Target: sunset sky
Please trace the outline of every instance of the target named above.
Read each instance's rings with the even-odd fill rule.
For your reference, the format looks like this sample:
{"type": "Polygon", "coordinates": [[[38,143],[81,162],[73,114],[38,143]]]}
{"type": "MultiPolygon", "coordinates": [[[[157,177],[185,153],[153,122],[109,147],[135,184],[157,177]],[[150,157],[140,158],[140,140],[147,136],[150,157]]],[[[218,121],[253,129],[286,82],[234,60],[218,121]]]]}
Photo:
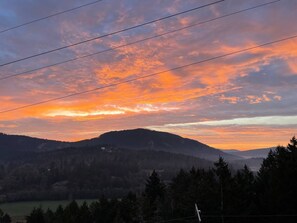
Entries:
{"type": "MultiPolygon", "coordinates": [[[[96,137],[106,131],[137,128],[146,128],[170,132],[198,140],[211,146],[222,149],[253,149],[287,144],[290,138],[297,133],[297,38],[291,39],[241,53],[158,74],[153,76],[52,102],[8,112],[4,111],[104,86],[171,69],[292,36],[297,35],[297,0],[283,0],[258,8],[198,25],[145,41],[123,47],[117,47],[133,42],[232,13],[275,0],[226,0],[217,4],[93,41],[30,59],[0,67],[0,132],[11,134],[19,134],[51,139],[70,141],[96,137]],[[115,47],[114,50],[71,62],[6,79],[1,78],[115,47]]],[[[15,60],[119,30],[217,1],[213,0],[106,0],[66,13],[8,31],[1,31],[14,26],[91,2],[93,0],[0,0],[0,7],[0,65],[15,60]]]]}

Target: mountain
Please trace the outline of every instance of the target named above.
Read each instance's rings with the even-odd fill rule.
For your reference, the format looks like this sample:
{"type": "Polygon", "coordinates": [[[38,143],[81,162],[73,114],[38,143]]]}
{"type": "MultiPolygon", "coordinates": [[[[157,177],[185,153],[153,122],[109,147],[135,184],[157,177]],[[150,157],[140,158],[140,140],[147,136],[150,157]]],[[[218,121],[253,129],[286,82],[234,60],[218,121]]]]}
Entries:
{"type": "Polygon", "coordinates": [[[85,147],[105,145],[112,145],[117,148],[139,150],[163,151],[167,152],[192,156],[213,161],[217,161],[220,156],[229,161],[231,160],[240,159],[235,155],[226,153],[194,140],[182,137],[174,134],[144,129],[134,129],[132,130],[114,131],[105,133],[96,138],[89,139],[76,142],[64,142],[52,140],[42,139],[24,136],[0,134],[0,154],[11,155],[13,154],[18,155],[30,152],[41,152],[57,150],[68,147],[85,147]]]}
{"type": "Polygon", "coordinates": [[[95,146],[99,144],[104,144],[113,145],[117,147],[123,148],[127,148],[137,150],[141,150],[162,151],[193,156],[213,161],[217,161],[220,156],[225,158],[227,160],[232,160],[240,158],[235,155],[225,153],[220,150],[216,149],[192,139],[184,138],[180,136],[173,134],[165,132],[156,131],[145,129],[134,129],[132,130],[113,131],[103,134],[97,138],[86,140],[81,141],[72,145],[77,146],[95,146]]]}
{"type": "Polygon", "coordinates": [[[276,147],[272,147],[270,148],[265,148],[249,150],[242,151],[238,150],[222,150],[226,153],[230,153],[229,154],[241,157],[245,159],[254,158],[266,158],[270,150],[274,150],[275,148],[276,147]]]}
{"type": "Polygon", "coordinates": [[[22,153],[33,152],[41,152],[59,149],[64,148],[70,145],[70,143],[52,140],[42,139],[25,136],[17,135],[9,135],[1,133],[0,134],[0,154],[10,155],[22,153]]]}

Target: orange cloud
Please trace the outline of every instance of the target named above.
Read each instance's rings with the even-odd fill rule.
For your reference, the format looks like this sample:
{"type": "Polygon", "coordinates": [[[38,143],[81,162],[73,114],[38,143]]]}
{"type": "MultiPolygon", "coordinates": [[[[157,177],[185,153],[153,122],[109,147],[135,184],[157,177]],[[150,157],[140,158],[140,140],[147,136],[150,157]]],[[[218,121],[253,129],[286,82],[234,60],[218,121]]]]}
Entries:
{"type": "MultiPolygon", "coordinates": [[[[100,131],[113,130],[108,128],[146,127],[146,118],[151,117],[152,122],[180,122],[182,118],[189,121],[218,119],[222,112],[224,116],[236,116],[232,111],[239,109],[241,104],[245,104],[249,110],[244,115],[255,112],[251,109],[266,103],[273,107],[279,102],[286,103],[287,95],[272,87],[254,89],[251,83],[244,82],[243,78],[253,73],[262,71],[264,66],[282,66],[282,71],[274,70],[275,76],[280,77],[297,73],[297,54],[296,39],[226,57],[175,70],[133,82],[119,85],[82,95],[32,107],[9,113],[1,113],[0,121],[20,122],[26,119],[36,119],[50,122],[48,128],[52,127],[51,135],[57,134],[59,138],[75,139],[94,135],[99,125],[96,121],[106,121],[104,126],[100,127],[100,131]],[[68,128],[76,122],[86,122],[82,129],[68,128]],[[275,93],[266,93],[268,89],[275,93]],[[66,130],[59,134],[60,129],[66,130]],[[91,120],[97,123],[91,125],[91,120]]],[[[195,27],[158,38],[121,48],[71,63],[49,68],[2,83],[0,93],[1,111],[69,94],[92,89],[162,71],[226,54],[286,36],[289,32],[282,30],[289,25],[284,15],[272,7],[266,8],[255,16],[245,14],[195,27]],[[277,18],[277,22],[270,18],[277,18]]],[[[206,9],[200,13],[193,13],[146,27],[84,44],[52,55],[52,59],[45,57],[35,61],[28,61],[28,66],[46,64],[60,57],[70,58],[95,52],[129,43],[159,33],[179,28],[192,23],[201,21],[243,7],[239,2],[229,7],[220,6],[206,9]]],[[[140,8],[134,11],[128,10],[122,3],[117,10],[110,11],[120,13],[109,15],[114,18],[113,23],[109,22],[110,17],[106,15],[107,10],[88,15],[84,14],[77,18],[82,25],[78,25],[71,20],[61,20],[53,32],[60,37],[53,43],[70,44],[112,30],[119,29],[144,20],[152,14],[145,14],[148,8],[140,8]],[[132,14],[127,15],[125,10],[132,14]]],[[[259,147],[265,144],[287,141],[294,129],[281,129],[281,136],[277,137],[275,128],[258,128],[244,128],[233,130],[229,128],[190,129],[185,132],[175,128],[176,133],[194,137],[211,145],[223,148],[242,148],[259,147]],[[276,136],[273,142],[268,141],[268,134],[276,136]],[[217,138],[223,139],[219,144],[217,138]],[[195,135],[197,131],[202,133],[195,135]]],[[[178,12],[178,7],[185,7],[184,1],[175,1],[174,4],[167,5],[165,12],[178,12]]],[[[18,124],[0,124],[1,129],[18,129],[18,124]]],[[[284,111],[276,107],[271,109],[276,113],[284,111]]],[[[159,10],[147,3],[151,11],[159,10]]],[[[287,87],[293,91],[293,80],[287,87]]],[[[296,21],[295,12],[289,21],[296,21]]],[[[30,132],[38,134],[38,127],[30,132]]],[[[38,135],[46,137],[44,132],[38,135]]],[[[163,9],[158,14],[165,14],[163,9]]]]}

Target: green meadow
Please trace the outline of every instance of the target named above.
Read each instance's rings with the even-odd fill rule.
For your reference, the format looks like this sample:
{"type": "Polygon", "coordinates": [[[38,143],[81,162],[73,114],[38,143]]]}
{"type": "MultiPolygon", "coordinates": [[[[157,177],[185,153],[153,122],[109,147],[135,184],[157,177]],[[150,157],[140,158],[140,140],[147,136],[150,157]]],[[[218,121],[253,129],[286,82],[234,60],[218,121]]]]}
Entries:
{"type": "MultiPolygon", "coordinates": [[[[0,210],[1,208],[4,212],[9,214],[15,222],[16,220],[20,221],[25,219],[25,216],[29,215],[32,210],[36,207],[41,207],[45,210],[49,209],[54,210],[60,205],[65,206],[71,201],[67,200],[61,200],[59,201],[36,201],[18,202],[4,203],[0,204],[0,210]]],[[[97,200],[76,200],[79,205],[86,201],[89,204],[97,200]]]]}

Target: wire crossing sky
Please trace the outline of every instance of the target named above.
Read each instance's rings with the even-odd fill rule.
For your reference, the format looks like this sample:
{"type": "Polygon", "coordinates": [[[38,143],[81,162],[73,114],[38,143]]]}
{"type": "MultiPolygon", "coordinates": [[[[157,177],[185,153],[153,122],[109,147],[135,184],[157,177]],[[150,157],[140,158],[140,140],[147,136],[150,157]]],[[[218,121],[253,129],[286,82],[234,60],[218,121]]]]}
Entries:
{"type": "Polygon", "coordinates": [[[27,22],[14,26],[1,30],[0,29],[0,34],[2,33],[16,29],[30,24],[44,20],[66,13],[74,11],[97,3],[102,1],[104,0],[99,0],[85,4],[69,9],[55,13],[49,15],[44,17],[40,18],[27,22]]]}
{"type": "Polygon", "coordinates": [[[84,94],[86,94],[104,89],[114,87],[120,85],[125,84],[136,81],[141,79],[148,78],[162,74],[173,71],[185,68],[196,65],[214,60],[220,59],[225,57],[233,55],[252,50],[262,47],[281,42],[291,40],[297,38],[297,35],[292,35],[294,36],[291,36],[280,39],[254,46],[225,54],[210,58],[198,61],[188,64],[162,71],[137,77],[135,78],[122,81],[113,83],[107,85],[84,91],[62,96],[55,98],[50,99],[43,101],[38,102],[31,104],[2,111],[0,111],[0,113],[6,113],[15,111],[35,106],[55,101],[61,100],[66,98],[73,97],[84,94]]]}
{"type": "MultiPolygon", "coordinates": [[[[136,128],[147,128],[170,132],[195,139],[214,147],[226,149],[250,149],[270,147],[286,143],[296,133],[297,121],[296,95],[297,75],[297,49],[296,40],[297,28],[294,24],[297,18],[295,11],[297,4],[295,0],[263,1],[252,0],[248,1],[226,0],[218,3],[208,0],[201,0],[198,7],[196,0],[182,1],[160,0],[147,1],[125,0],[120,1],[110,0],[94,5],[39,21],[1,34],[0,39],[0,87],[1,110],[0,119],[0,132],[71,141],[94,137],[107,131],[136,128]],[[171,19],[165,19],[111,35],[115,30],[119,31],[162,18],[166,15],[171,15],[171,19]],[[55,49],[59,46],[69,46],[74,43],[83,43],[53,52],[42,54],[49,49],[55,49]],[[202,6],[202,8],[181,14],[179,13],[202,6]],[[109,33],[106,37],[83,42],[109,33]],[[34,57],[15,62],[30,55],[34,57]],[[8,61],[13,62],[4,66],[8,61]]],[[[74,7],[69,2],[55,0],[35,1],[28,3],[12,0],[2,0],[0,4],[0,30],[50,15],[74,7]]],[[[74,5],[79,6],[89,3],[83,0],[77,0],[74,5]]]]}
{"type": "Polygon", "coordinates": [[[191,24],[184,27],[166,32],[149,37],[132,42],[121,45],[111,48],[106,49],[101,51],[90,54],[85,55],[67,60],[63,61],[53,64],[42,67],[36,68],[28,71],[24,71],[20,73],[10,75],[2,77],[0,77],[0,80],[3,80],[22,75],[26,74],[46,68],[48,68],[66,63],[75,61],[81,59],[88,58],[86,57],[94,56],[99,54],[108,52],[120,48],[129,46],[135,44],[150,40],[156,38],[157,38],[180,31],[191,28],[195,26],[201,25],[221,19],[241,13],[246,12],[250,10],[254,10],[260,7],[263,7],[281,1],[279,0],[271,2],[270,2],[258,5],[234,12],[217,17],[213,18],[212,19],[200,22],[191,24]]]}
{"type": "Polygon", "coordinates": [[[4,66],[18,62],[36,57],[50,53],[65,49],[92,41],[117,34],[128,31],[134,29],[164,20],[175,17],[176,16],[191,12],[206,7],[219,3],[223,2],[225,0],[221,0],[214,2],[200,6],[193,8],[180,12],[163,17],[155,19],[139,24],[115,31],[105,34],[101,35],[88,39],[78,42],[67,45],[39,53],[34,55],[29,56],[19,59],[1,64],[0,65],[0,66],[4,66]]]}

